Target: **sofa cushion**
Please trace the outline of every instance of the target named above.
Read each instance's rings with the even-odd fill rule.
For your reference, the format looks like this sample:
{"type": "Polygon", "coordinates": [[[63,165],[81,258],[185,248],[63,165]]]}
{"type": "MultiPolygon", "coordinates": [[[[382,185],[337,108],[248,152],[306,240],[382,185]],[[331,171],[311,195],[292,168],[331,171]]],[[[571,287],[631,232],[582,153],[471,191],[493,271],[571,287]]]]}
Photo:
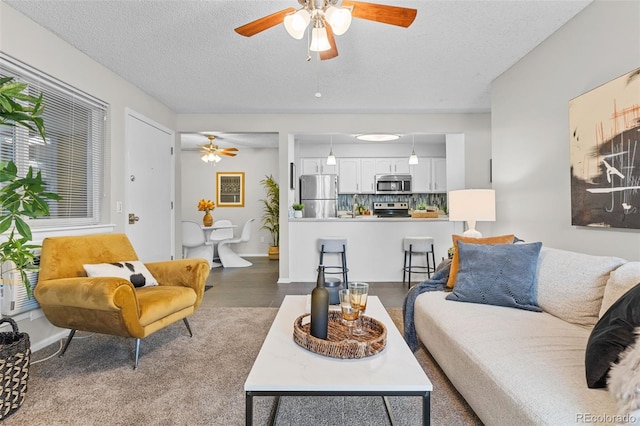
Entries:
{"type": "Polygon", "coordinates": [[[94,264],[84,264],[83,266],[89,277],[117,277],[126,279],[132,282],[133,286],[137,288],[159,285],[157,281],[143,263],[139,261],[125,261],[121,262],[94,264]]]}
{"type": "Polygon", "coordinates": [[[628,262],[611,272],[605,287],[603,299],[599,314],[600,318],[609,309],[611,305],[630,289],[640,282],[640,262],[636,261],[632,262],[628,262]]]}
{"type": "Polygon", "coordinates": [[[589,388],[606,388],[607,375],[612,364],[619,362],[619,355],[630,345],[635,341],[634,329],[640,325],[640,285],[639,283],[617,300],[607,311],[598,322],[591,332],[586,348],[585,361],[587,384],[589,388]]]}
{"type": "Polygon", "coordinates": [[[545,247],[540,252],[538,267],[538,291],[537,296],[538,304],[543,310],[572,323],[585,326],[592,326],[596,324],[604,292],[604,287],[609,277],[609,273],[624,263],[624,259],[613,257],[595,256],[545,247]]]}
{"type": "Polygon", "coordinates": [[[541,312],[536,301],[536,272],[541,243],[511,244],[469,244],[458,240],[459,268],[455,286],[451,294],[447,295],[448,300],[503,306],[541,312]]]}
{"type": "Polygon", "coordinates": [[[481,238],[473,238],[460,235],[452,235],[452,238],[454,250],[449,277],[446,285],[451,288],[455,286],[459,264],[458,245],[458,241],[462,241],[466,243],[481,244],[505,244],[514,242],[514,235],[508,235],[496,236],[481,238]]]}

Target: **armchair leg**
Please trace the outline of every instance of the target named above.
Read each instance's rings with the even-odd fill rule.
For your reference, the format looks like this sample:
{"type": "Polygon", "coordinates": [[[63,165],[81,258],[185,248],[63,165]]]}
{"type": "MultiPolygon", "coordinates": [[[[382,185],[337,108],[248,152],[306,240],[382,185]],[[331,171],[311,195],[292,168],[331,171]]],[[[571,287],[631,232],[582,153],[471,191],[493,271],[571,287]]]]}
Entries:
{"type": "Polygon", "coordinates": [[[141,339],[136,337],[135,359],[134,370],[137,369],[138,365],[139,356],[140,348],[140,343],[141,339]]]}
{"type": "Polygon", "coordinates": [[[72,329],[69,334],[66,341],[64,346],[60,354],[59,353],[59,357],[63,357],[63,356],[67,349],[76,331],[76,329],[72,329]]]}
{"type": "Polygon", "coordinates": [[[193,337],[193,334],[189,323],[186,317],[185,319],[184,317],[183,321],[190,335],[190,337],[193,337]]]}

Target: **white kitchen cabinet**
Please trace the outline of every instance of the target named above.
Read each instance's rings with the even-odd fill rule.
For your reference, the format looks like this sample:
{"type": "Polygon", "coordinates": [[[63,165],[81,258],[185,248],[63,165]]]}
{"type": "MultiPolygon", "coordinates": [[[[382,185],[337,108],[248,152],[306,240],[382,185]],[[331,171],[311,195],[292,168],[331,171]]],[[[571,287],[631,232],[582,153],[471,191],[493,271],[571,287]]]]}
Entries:
{"type": "Polygon", "coordinates": [[[417,193],[441,193],[446,192],[447,188],[446,183],[446,158],[433,158],[419,157],[419,164],[411,166],[412,182],[412,192],[417,193]]]}
{"type": "Polygon", "coordinates": [[[339,193],[344,194],[351,194],[360,193],[360,159],[352,158],[342,158],[338,160],[339,178],[339,193]]]}
{"type": "Polygon", "coordinates": [[[376,174],[410,174],[410,168],[408,162],[408,157],[406,158],[379,158],[375,159],[375,166],[376,174]]]}
{"type": "Polygon", "coordinates": [[[361,193],[366,194],[375,194],[375,185],[376,163],[375,159],[371,158],[361,158],[360,161],[360,185],[361,193]]]}
{"type": "Polygon", "coordinates": [[[338,170],[336,165],[326,165],[326,157],[321,158],[301,158],[301,174],[337,174],[338,170]]]}

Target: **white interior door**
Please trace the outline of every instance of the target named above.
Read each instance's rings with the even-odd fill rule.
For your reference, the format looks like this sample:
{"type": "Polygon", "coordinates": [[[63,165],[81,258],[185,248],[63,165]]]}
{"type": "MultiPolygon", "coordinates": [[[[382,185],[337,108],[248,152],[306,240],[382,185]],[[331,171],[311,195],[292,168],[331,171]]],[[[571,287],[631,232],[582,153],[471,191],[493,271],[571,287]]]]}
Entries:
{"type": "Polygon", "coordinates": [[[127,180],[126,208],[127,220],[126,233],[141,260],[147,262],[174,259],[174,251],[174,174],[173,153],[175,137],[173,132],[128,109],[126,120],[127,180]]]}

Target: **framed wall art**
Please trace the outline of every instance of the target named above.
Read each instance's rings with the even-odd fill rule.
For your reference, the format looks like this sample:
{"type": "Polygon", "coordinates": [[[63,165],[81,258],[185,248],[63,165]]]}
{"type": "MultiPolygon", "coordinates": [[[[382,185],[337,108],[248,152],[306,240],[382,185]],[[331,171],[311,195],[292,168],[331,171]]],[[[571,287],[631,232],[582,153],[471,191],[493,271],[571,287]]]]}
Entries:
{"type": "Polygon", "coordinates": [[[216,172],[216,207],[244,207],[244,172],[216,172]]]}
{"type": "Polygon", "coordinates": [[[615,79],[571,100],[569,104],[571,192],[572,225],[599,227],[640,229],[640,68],[615,79]]]}

